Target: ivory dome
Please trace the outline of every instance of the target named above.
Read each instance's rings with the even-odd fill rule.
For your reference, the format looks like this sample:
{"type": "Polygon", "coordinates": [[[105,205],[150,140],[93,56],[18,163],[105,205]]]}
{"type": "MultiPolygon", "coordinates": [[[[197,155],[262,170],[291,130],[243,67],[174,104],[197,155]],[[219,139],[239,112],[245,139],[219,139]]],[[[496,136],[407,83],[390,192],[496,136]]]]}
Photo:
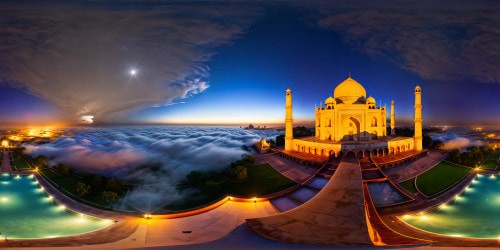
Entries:
{"type": "Polygon", "coordinates": [[[358,99],[362,97],[364,99],[366,96],[366,91],[364,87],[359,83],[355,80],[350,77],[349,77],[341,83],[335,88],[334,93],[334,98],[339,99],[346,103],[353,103],[357,101],[358,99]]]}
{"type": "Polygon", "coordinates": [[[325,100],[325,104],[333,104],[335,100],[334,99],[334,98],[330,96],[331,97],[329,97],[325,100]]]}

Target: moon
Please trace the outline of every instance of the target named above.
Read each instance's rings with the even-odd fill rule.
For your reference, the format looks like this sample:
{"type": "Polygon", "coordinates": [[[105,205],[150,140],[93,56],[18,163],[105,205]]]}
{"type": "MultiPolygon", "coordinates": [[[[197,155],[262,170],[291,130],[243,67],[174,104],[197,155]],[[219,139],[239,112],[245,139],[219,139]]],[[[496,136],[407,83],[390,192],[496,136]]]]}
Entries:
{"type": "Polygon", "coordinates": [[[131,76],[135,76],[137,74],[137,70],[135,69],[131,69],[129,72],[129,73],[131,76]]]}

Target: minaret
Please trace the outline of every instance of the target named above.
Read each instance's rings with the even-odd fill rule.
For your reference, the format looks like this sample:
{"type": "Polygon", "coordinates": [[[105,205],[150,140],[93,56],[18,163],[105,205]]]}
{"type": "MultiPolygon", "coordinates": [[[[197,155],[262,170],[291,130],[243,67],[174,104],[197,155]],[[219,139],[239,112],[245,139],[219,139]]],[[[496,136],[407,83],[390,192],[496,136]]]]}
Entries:
{"type": "Polygon", "coordinates": [[[395,136],[396,135],[395,130],[395,107],[393,99],[391,102],[391,108],[390,125],[391,129],[390,134],[391,136],[395,136]]]}
{"type": "Polygon", "coordinates": [[[421,93],[421,88],[417,85],[415,88],[415,103],[414,107],[415,111],[414,122],[414,149],[418,151],[422,151],[423,148],[422,143],[422,114],[421,93]]]}
{"type": "Polygon", "coordinates": [[[285,125],[285,150],[290,151],[294,150],[293,149],[293,128],[292,107],[292,92],[289,88],[286,91],[286,107],[285,105],[286,110],[285,125]]]}

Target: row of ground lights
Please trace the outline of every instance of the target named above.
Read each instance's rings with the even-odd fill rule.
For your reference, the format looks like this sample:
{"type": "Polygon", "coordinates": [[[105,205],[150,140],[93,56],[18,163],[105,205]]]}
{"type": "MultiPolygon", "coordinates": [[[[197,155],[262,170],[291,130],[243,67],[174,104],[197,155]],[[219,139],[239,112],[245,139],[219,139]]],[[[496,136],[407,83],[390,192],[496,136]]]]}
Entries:
{"type": "MultiPolygon", "coordinates": [[[[454,197],[453,201],[459,201],[466,198],[460,197],[460,195],[467,192],[473,191],[475,190],[470,187],[473,184],[479,183],[479,178],[483,177],[483,175],[481,174],[477,174],[477,175],[471,182],[464,190],[465,191],[460,194],[458,194],[454,197]]],[[[451,206],[447,204],[452,202],[450,201],[443,204],[438,207],[441,210],[448,210],[452,208],[451,206]]],[[[424,213],[426,212],[420,212],[418,216],[420,216],[418,218],[423,221],[425,221],[429,219],[429,217],[424,213]]],[[[412,215],[408,214],[402,216],[403,219],[408,219],[412,217],[412,215]]],[[[464,237],[463,235],[455,234],[454,235],[450,235],[448,236],[457,237],[464,237]]],[[[489,178],[492,179],[496,179],[496,176],[492,173],[489,178]]],[[[498,236],[499,241],[500,240],[500,236],[498,236]]],[[[479,169],[477,168],[476,168],[474,169],[479,169]]]]}
{"type": "MultiPolygon", "coordinates": [[[[228,196],[227,199],[228,201],[245,202],[251,202],[255,203],[259,201],[259,198],[255,197],[251,198],[237,198],[230,196],[228,196]]],[[[145,212],[144,217],[147,220],[151,220],[152,218],[152,214],[150,213],[146,213],[145,212]]]]}

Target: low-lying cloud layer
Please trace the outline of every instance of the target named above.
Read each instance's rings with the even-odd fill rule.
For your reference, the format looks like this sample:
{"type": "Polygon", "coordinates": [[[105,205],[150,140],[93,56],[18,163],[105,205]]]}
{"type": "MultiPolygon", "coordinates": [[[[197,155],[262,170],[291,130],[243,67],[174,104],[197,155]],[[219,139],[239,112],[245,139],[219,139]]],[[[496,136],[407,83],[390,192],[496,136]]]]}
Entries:
{"type": "Polygon", "coordinates": [[[443,134],[439,134],[433,135],[431,136],[433,140],[438,140],[442,142],[444,147],[440,148],[444,150],[449,150],[458,149],[462,151],[466,150],[468,147],[475,146],[481,146],[486,145],[486,142],[482,140],[474,139],[473,138],[458,134],[454,133],[441,133],[443,134]]]}
{"type": "Polygon", "coordinates": [[[27,152],[34,156],[41,155],[47,156],[52,164],[63,163],[82,171],[116,177],[122,179],[138,181],[141,185],[128,195],[127,199],[134,206],[141,209],[148,209],[159,208],[169,203],[177,201],[184,197],[175,190],[175,185],[181,180],[192,170],[213,171],[220,171],[228,167],[229,163],[238,159],[247,152],[242,149],[242,145],[249,145],[262,138],[273,138],[280,133],[273,130],[248,130],[229,128],[188,127],[131,127],[127,128],[107,128],[85,129],[70,137],[62,137],[51,143],[40,145],[26,145],[27,152]],[[154,166],[159,168],[155,172],[143,166],[154,166]]]}
{"type": "Polygon", "coordinates": [[[0,82],[23,87],[33,94],[65,108],[68,113],[68,118],[74,121],[79,120],[82,115],[94,115],[96,120],[101,122],[124,121],[126,112],[152,106],[167,105],[178,99],[182,99],[202,92],[209,87],[208,81],[209,69],[205,64],[212,54],[215,47],[229,43],[243,34],[245,30],[260,12],[259,8],[250,7],[240,8],[231,4],[219,5],[198,2],[184,4],[180,2],[171,3],[151,2],[146,3],[120,2],[97,2],[84,5],[66,2],[54,4],[39,2],[34,8],[21,4],[0,4],[0,73],[0,82]],[[131,75],[131,69],[137,70],[131,75]]]}

